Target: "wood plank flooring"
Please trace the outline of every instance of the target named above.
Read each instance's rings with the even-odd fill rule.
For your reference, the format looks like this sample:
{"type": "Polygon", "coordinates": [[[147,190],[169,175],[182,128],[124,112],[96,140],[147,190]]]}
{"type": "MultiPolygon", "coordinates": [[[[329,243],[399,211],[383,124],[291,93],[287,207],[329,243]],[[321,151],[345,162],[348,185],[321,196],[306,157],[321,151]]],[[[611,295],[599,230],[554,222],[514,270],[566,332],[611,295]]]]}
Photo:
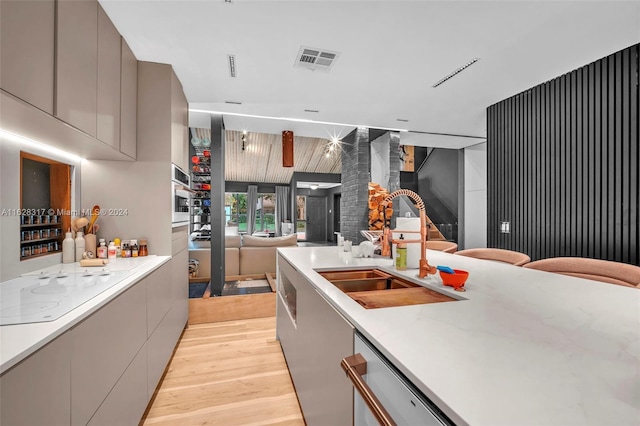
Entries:
{"type": "Polygon", "coordinates": [[[162,382],[141,425],[305,425],[279,342],[275,338],[276,317],[261,318],[192,325],[185,330],[162,382]]]}

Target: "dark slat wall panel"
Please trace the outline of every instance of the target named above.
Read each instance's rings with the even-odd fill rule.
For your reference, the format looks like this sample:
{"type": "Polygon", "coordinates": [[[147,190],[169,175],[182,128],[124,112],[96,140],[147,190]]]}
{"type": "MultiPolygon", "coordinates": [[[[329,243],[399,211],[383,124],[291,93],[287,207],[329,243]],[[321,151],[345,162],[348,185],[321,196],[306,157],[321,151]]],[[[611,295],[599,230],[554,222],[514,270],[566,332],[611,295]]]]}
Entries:
{"type": "Polygon", "coordinates": [[[526,253],[534,260],[559,256],[580,256],[640,264],[640,253],[637,246],[640,237],[639,214],[640,192],[640,175],[638,169],[640,161],[640,96],[639,92],[640,48],[640,43],[491,106],[487,109],[488,167],[488,246],[515,250],[526,253]],[[511,234],[500,233],[501,221],[511,222],[511,234]]]}

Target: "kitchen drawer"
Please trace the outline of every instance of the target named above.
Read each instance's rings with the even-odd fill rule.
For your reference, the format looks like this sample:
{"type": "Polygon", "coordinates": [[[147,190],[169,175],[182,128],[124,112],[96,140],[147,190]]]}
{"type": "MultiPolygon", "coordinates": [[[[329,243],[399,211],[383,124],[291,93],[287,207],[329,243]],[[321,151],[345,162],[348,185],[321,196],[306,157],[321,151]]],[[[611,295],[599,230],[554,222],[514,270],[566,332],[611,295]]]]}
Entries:
{"type": "MultiPolygon", "coordinates": [[[[394,421],[399,425],[439,426],[452,424],[440,414],[431,402],[426,401],[426,398],[417,391],[414,386],[398,373],[392,365],[368,342],[360,334],[355,333],[354,352],[362,355],[367,362],[367,371],[364,377],[367,384],[394,421]]],[[[354,388],[354,426],[360,426],[364,425],[375,426],[379,424],[358,392],[354,388]]]]}

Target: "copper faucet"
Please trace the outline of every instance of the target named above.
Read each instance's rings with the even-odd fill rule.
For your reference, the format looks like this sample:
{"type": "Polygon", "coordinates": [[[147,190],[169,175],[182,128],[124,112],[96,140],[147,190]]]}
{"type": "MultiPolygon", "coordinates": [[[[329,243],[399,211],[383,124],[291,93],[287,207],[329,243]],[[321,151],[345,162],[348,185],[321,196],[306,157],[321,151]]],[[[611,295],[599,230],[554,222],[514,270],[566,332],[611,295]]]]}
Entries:
{"type": "MultiPolygon", "coordinates": [[[[428,236],[426,217],[426,211],[424,203],[418,194],[412,191],[404,189],[400,189],[391,193],[382,201],[383,213],[391,201],[395,198],[401,195],[405,195],[415,201],[420,215],[420,239],[408,240],[401,240],[405,243],[421,243],[421,256],[419,264],[419,278],[423,278],[430,274],[436,274],[436,268],[430,265],[426,258],[426,243],[428,236]]],[[[399,240],[393,240],[391,230],[387,226],[386,213],[384,218],[384,222],[383,234],[381,238],[381,254],[384,256],[391,256],[391,245],[399,240]]],[[[405,234],[416,233],[419,231],[406,231],[397,229],[393,232],[405,234]]]]}

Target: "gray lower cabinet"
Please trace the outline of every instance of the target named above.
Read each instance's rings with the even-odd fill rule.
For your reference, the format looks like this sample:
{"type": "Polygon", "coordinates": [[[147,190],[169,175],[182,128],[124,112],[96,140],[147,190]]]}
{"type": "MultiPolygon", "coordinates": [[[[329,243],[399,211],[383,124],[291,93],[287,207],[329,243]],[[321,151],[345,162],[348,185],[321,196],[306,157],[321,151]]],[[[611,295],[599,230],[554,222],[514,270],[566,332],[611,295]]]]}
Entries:
{"type": "Polygon", "coordinates": [[[96,426],[131,425],[138,424],[143,415],[148,402],[147,385],[147,343],[140,350],[106,398],[89,422],[89,425],[96,426]]]}
{"type": "Polygon", "coordinates": [[[172,297],[171,286],[172,274],[170,270],[166,268],[160,268],[152,273],[146,280],[149,283],[147,287],[146,307],[147,337],[150,337],[155,331],[168,311],[171,307],[173,302],[172,297]]]}
{"type": "Polygon", "coordinates": [[[71,421],[70,402],[70,333],[66,332],[45,346],[0,377],[0,425],[69,425],[71,421]]]}
{"type": "MultiPolygon", "coordinates": [[[[173,256],[170,262],[171,266],[171,273],[165,272],[164,280],[169,283],[168,288],[161,290],[167,293],[162,297],[163,302],[168,301],[168,309],[158,324],[150,334],[147,342],[148,362],[148,382],[147,386],[148,398],[151,398],[164,372],[166,366],[172,354],[176,342],[180,337],[188,318],[188,262],[188,250],[186,249],[173,256]]],[[[148,292],[153,287],[148,287],[148,292]]]]}
{"type": "Polygon", "coordinates": [[[174,348],[187,322],[188,310],[187,284],[183,285],[184,293],[178,292],[172,278],[178,274],[172,268],[181,268],[183,277],[187,277],[187,272],[181,265],[187,261],[179,254],[81,322],[0,376],[0,425],[130,425],[139,423],[171,356],[174,348]],[[148,333],[148,309],[154,312],[151,317],[153,329],[148,333]],[[153,294],[157,289],[163,294],[158,298],[153,294]]]}
{"type": "Polygon", "coordinates": [[[351,383],[340,366],[341,359],[353,354],[354,329],[314,288],[294,267],[278,255],[277,332],[307,425],[353,425],[353,393],[351,383]],[[284,287],[288,288],[285,296],[284,287]]]}
{"type": "Polygon", "coordinates": [[[83,425],[88,422],[144,344],[146,340],[146,316],[145,309],[146,289],[151,283],[146,279],[131,288],[81,323],[72,329],[71,380],[72,424],[83,425]]]}

